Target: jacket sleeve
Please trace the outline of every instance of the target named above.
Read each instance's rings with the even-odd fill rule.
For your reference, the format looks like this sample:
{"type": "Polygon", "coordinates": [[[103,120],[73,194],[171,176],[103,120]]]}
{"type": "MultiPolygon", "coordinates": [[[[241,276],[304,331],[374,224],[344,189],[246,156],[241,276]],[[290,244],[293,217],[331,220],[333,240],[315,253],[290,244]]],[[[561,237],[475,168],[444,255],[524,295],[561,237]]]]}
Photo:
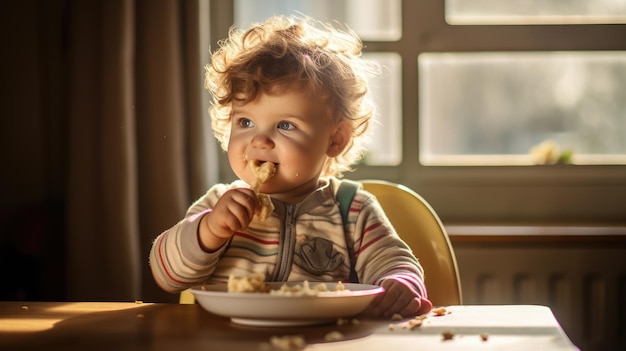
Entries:
{"type": "Polygon", "coordinates": [[[407,245],[398,235],[375,197],[367,192],[359,191],[354,199],[351,211],[358,216],[354,220],[353,241],[354,255],[356,262],[356,270],[361,283],[380,285],[383,280],[392,278],[403,282],[414,289],[417,297],[427,298],[427,292],[424,282],[424,271],[418,260],[407,245]],[[360,210],[355,211],[359,206],[360,210]]]}
{"type": "Polygon", "coordinates": [[[198,227],[203,216],[209,212],[219,197],[226,190],[222,187],[213,187],[187,210],[186,217],[167,230],[160,234],[154,241],[150,252],[149,261],[153,277],[158,286],[169,293],[176,293],[195,285],[203,284],[211,275],[222,253],[225,249],[226,245],[215,252],[207,253],[201,249],[198,238],[198,227]]]}

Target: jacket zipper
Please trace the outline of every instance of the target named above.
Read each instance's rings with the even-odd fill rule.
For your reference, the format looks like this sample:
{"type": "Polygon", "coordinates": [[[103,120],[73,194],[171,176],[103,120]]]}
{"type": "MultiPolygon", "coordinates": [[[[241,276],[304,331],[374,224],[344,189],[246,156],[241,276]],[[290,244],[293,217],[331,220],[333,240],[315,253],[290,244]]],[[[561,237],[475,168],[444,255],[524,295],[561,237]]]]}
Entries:
{"type": "Polygon", "coordinates": [[[290,273],[293,259],[293,255],[295,248],[295,238],[294,234],[295,230],[295,214],[297,209],[297,205],[289,204],[286,211],[284,222],[282,235],[276,265],[274,277],[274,281],[286,281],[290,273]]]}

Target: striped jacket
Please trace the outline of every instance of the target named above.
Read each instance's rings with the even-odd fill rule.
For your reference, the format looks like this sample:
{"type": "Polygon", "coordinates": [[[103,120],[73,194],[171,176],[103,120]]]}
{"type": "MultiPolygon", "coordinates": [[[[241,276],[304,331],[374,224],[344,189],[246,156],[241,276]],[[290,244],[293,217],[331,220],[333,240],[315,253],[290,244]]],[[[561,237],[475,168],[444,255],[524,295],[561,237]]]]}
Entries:
{"type": "Polygon", "coordinates": [[[321,180],[321,186],[305,200],[298,204],[288,204],[272,199],[276,209],[266,221],[258,221],[255,217],[246,231],[235,233],[229,242],[215,252],[209,253],[202,250],[198,243],[197,232],[201,217],[210,210],[224,192],[234,187],[246,187],[240,180],[230,184],[217,184],[189,208],[185,218],[158,236],[153,243],[150,255],[150,263],[155,282],[166,291],[175,293],[195,285],[216,282],[227,282],[229,275],[244,276],[254,273],[263,273],[268,281],[348,281],[351,265],[349,247],[352,251],[355,269],[360,283],[379,285],[386,278],[395,277],[410,283],[422,297],[426,298],[423,269],[407,245],[400,239],[374,196],[363,190],[357,191],[351,204],[345,229],[335,194],[340,181],[335,178],[321,180]]]}

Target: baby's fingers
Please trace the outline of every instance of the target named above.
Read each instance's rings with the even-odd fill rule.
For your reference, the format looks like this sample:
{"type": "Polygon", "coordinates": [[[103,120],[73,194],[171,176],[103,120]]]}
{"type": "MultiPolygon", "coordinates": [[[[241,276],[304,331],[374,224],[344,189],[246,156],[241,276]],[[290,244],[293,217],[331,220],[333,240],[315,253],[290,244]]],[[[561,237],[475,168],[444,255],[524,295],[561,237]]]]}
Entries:
{"type": "Polygon", "coordinates": [[[400,314],[404,317],[415,316],[420,309],[421,301],[412,291],[412,290],[403,284],[393,279],[389,279],[382,282],[381,286],[385,288],[384,294],[377,296],[370,309],[371,313],[378,316],[388,318],[396,314],[400,314]]]}
{"type": "Polygon", "coordinates": [[[229,212],[238,219],[240,225],[238,229],[245,229],[252,220],[259,207],[259,202],[256,195],[249,189],[237,189],[232,192],[232,200],[228,204],[229,212]]]}
{"type": "Polygon", "coordinates": [[[216,204],[211,214],[214,223],[219,223],[219,227],[226,229],[231,233],[235,231],[247,228],[253,217],[257,206],[256,196],[248,189],[234,189],[225,193],[216,204]]]}

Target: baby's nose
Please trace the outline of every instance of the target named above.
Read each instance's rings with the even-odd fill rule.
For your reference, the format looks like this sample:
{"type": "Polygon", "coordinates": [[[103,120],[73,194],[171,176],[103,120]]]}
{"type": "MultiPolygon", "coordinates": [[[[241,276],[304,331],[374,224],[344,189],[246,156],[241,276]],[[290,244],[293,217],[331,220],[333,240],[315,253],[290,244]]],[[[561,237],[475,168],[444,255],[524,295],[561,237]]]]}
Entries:
{"type": "Polygon", "coordinates": [[[271,137],[266,134],[256,134],[253,139],[251,143],[253,147],[260,148],[272,148],[274,147],[274,143],[271,137]]]}

